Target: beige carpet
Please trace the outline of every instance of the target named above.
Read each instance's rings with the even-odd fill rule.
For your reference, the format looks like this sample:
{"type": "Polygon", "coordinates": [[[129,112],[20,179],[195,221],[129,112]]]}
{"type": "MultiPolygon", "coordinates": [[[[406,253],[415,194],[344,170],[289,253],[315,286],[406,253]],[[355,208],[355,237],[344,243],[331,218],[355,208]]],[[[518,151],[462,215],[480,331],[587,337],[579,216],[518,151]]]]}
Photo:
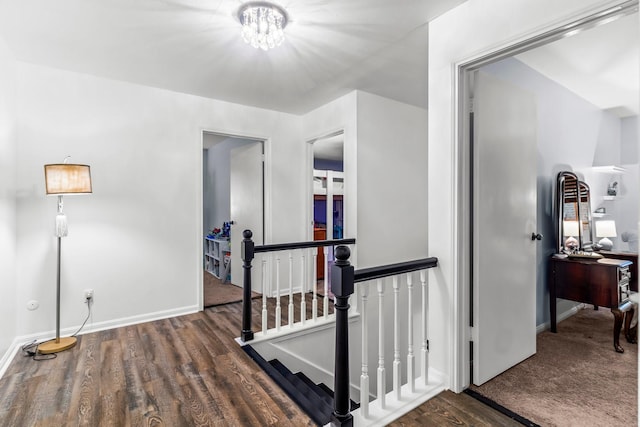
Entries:
{"type": "Polygon", "coordinates": [[[637,378],[638,358],[637,344],[629,344],[624,337],[624,332],[620,336],[620,342],[625,351],[622,355],[613,350],[613,316],[609,309],[601,308],[597,311],[589,307],[580,311],[575,315],[558,324],[558,333],[542,332],[537,336],[537,354],[481,386],[472,389],[536,423],[543,426],[637,426],[638,418],[637,378]]]}
{"type": "MultiPolygon", "coordinates": [[[[224,283],[210,273],[203,271],[204,290],[204,307],[208,307],[225,304],[242,301],[243,295],[243,289],[230,283],[231,282],[224,283]]],[[[260,296],[261,295],[252,291],[252,299],[260,296]]]]}

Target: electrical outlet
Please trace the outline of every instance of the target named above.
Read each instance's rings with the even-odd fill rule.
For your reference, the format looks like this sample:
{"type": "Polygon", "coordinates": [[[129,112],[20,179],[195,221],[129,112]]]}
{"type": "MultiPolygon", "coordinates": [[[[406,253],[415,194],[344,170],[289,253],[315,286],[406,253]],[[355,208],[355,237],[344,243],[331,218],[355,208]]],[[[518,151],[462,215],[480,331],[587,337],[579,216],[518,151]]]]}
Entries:
{"type": "Polygon", "coordinates": [[[94,290],[92,289],[85,289],[84,292],[85,299],[92,299],[94,295],[94,290]]]}

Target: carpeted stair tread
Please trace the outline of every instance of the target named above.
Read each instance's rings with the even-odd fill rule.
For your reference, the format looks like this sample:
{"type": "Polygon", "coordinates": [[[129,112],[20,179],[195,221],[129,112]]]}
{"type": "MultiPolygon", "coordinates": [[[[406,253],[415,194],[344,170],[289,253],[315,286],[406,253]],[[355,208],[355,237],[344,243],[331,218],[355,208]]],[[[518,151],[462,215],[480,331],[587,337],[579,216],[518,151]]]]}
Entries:
{"type": "Polygon", "coordinates": [[[287,378],[295,386],[297,390],[305,396],[311,401],[316,403],[318,405],[328,409],[330,414],[333,410],[333,401],[330,397],[328,401],[323,397],[319,396],[317,392],[313,389],[318,386],[309,387],[306,383],[302,381],[294,375],[287,378]]]}
{"type": "Polygon", "coordinates": [[[322,407],[330,413],[333,411],[333,398],[311,380],[307,376],[300,372],[294,374],[283,364],[277,359],[267,362],[279,371],[296,389],[311,401],[322,407]]]}
{"type": "Polygon", "coordinates": [[[277,359],[273,359],[268,362],[273,367],[284,376],[289,376],[294,374],[283,364],[277,359]]]}
{"type": "MultiPolygon", "coordinates": [[[[334,392],[327,385],[323,383],[321,383],[317,385],[321,388],[331,397],[332,401],[334,397],[334,392]]],[[[353,411],[359,408],[360,404],[352,400],[351,401],[351,411],[353,411]]]]}
{"type": "Polygon", "coordinates": [[[308,386],[317,396],[323,400],[329,405],[333,408],[333,398],[332,394],[326,392],[325,388],[321,387],[321,385],[315,383],[302,372],[297,372],[299,373],[294,374],[297,378],[308,386]]]}
{"type": "Polygon", "coordinates": [[[329,423],[333,409],[332,405],[329,405],[313,391],[301,379],[297,377],[279,361],[272,361],[268,362],[249,345],[244,345],[243,349],[282,389],[300,408],[304,410],[311,419],[318,425],[323,426],[329,423]]]}

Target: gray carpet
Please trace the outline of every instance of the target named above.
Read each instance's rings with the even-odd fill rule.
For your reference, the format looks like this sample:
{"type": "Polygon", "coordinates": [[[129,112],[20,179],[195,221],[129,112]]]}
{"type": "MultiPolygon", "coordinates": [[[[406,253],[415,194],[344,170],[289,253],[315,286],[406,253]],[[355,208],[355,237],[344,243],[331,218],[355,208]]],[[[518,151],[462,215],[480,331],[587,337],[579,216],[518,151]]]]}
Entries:
{"type": "Polygon", "coordinates": [[[613,350],[613,316],[609,309],[602,308],[596,311],[589,307],[581,310],[575,315],[558,324],[558,333],[542,332],[537,336],[537,354],[479,387],[471,386],[474,390],[532,421],[543,426],[638,426],[638,397],[638,357],[637,344],[627,343],[622,332],[619,339],[625,351],[622,355],[613,350]]]}

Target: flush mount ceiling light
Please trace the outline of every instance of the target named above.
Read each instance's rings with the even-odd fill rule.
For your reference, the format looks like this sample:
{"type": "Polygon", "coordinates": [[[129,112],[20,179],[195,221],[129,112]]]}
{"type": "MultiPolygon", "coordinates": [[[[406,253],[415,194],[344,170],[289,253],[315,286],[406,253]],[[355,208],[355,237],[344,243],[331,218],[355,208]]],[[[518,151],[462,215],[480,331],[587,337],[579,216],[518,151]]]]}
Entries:
{"type": "Polygon", "coordinates": [[[288,16],[284,9],[274,4],[267,2],[249,2],[242,5],[238,12],[238,16],[239,20],[242,25],[242,36],[245,42],[256,48],[260,48],[266,51],[280,45],[284,39],[284,30],[288,21],[288,16]]]}

